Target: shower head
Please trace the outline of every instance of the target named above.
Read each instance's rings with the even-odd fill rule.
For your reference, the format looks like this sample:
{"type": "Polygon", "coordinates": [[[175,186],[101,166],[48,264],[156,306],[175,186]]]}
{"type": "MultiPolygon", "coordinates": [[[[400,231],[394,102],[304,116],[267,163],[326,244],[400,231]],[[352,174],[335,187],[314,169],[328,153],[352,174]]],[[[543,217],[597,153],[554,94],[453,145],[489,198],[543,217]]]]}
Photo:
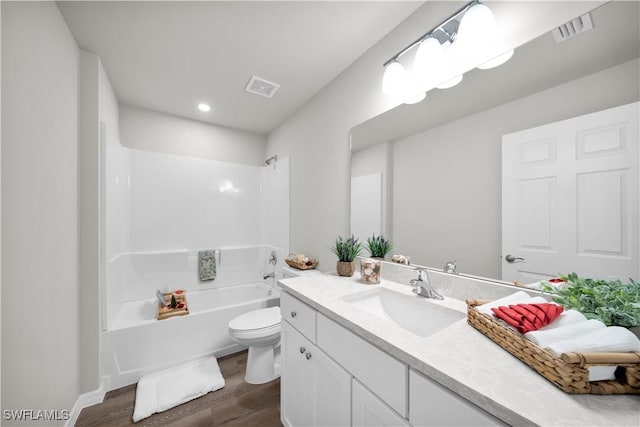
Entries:
{"type": "Polygon", "coordinates": [[[277,161],[277,155],[275,155],[265,160],[265,164],[267,165],[271,165],[271,163],[277,161]]]}

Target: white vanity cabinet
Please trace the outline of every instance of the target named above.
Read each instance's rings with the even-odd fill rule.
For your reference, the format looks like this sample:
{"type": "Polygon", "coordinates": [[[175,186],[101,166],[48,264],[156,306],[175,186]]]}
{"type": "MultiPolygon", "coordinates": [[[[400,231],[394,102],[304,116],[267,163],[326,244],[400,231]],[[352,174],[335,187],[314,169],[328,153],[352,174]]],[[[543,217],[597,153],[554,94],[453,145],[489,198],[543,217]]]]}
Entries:
{"type": "Polygon", "coordinates": [[[411,368],[409,375],[409,422],[415,426],[501,426],[505,424],[461,397],[411,368]]]}
{"type": "Polygon", "coordinates": [[[394,426],[410,426],[406,419],[401,417],[379,398],[358,381],[354,377],[353,381],[352,408],[352,425],[365,427],[394,426]]]}
{"type": "Polygon", "coordinates": [[[283,360],[281,420],[286,427],[310,426],[501,426],[501,422],[484,411],[395,358],[355,333],[288,294],[284,292],[281,297],[282,327],[282,356],[283,360]]]}
{"type": "Polygon", "coordinates": [[[285,427],[306,426],[345,426],[351,424],[351,375],[320,350],[310,339],[315,339],[315,310],[285,294],[284,298],[281,302],[281,309],[285,322],[282,323],[282,362],[281,421],[285,427]],[[292,323],[312,336],[304,336],[292,323]],[[291,317],[293,311],[296,315],[291,317]]]}

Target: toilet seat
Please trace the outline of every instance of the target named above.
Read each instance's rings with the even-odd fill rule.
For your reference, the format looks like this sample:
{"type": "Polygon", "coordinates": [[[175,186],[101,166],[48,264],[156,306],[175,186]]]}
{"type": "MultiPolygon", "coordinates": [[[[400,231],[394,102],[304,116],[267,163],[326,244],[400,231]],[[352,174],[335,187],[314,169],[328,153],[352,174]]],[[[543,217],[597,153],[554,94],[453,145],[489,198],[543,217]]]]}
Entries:
{"type": "Polygon", "coordinates": [[[265,336],[275,334],[280,332],[280,328],[281,316],[279,307],[272,307],[248,312],[240,315],[230,321],[228,325],[230,331],[238,335],[265,336]]]}

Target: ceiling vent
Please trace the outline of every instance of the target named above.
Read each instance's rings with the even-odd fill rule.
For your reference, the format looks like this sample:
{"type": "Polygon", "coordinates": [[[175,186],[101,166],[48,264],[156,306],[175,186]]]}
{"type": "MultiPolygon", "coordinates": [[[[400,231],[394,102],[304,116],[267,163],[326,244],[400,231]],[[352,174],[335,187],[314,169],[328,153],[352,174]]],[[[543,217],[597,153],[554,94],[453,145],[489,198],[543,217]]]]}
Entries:
{"type": "Polygon", "coordinates": [[[593,24],[591,19],[591,15],[587,13],[564,24],[551,31],[557,43],[562,42],[593,28],[593,24]]]}
{"type": "Polygon", "coordinates": [[[268,98],[271,98],[279,88],[280,86],[279,84],[272,82],[256,76],[252,76],[247,85],[244,91],[254,94],[268,98]]]}

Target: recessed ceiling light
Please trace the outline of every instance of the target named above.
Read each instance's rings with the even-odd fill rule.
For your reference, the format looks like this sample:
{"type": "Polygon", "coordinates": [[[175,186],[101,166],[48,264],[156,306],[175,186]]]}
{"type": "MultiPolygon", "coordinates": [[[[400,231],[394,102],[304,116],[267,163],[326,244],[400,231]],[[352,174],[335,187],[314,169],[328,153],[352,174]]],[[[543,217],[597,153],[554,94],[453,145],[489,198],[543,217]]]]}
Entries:
{"type": "Polygon", "coordinates": [[[204,103],[200,103],[199,105],[198,103],[198,109],[203,112],[208,112],[212,109],[211,108],[208,104],[204,103]]]}

